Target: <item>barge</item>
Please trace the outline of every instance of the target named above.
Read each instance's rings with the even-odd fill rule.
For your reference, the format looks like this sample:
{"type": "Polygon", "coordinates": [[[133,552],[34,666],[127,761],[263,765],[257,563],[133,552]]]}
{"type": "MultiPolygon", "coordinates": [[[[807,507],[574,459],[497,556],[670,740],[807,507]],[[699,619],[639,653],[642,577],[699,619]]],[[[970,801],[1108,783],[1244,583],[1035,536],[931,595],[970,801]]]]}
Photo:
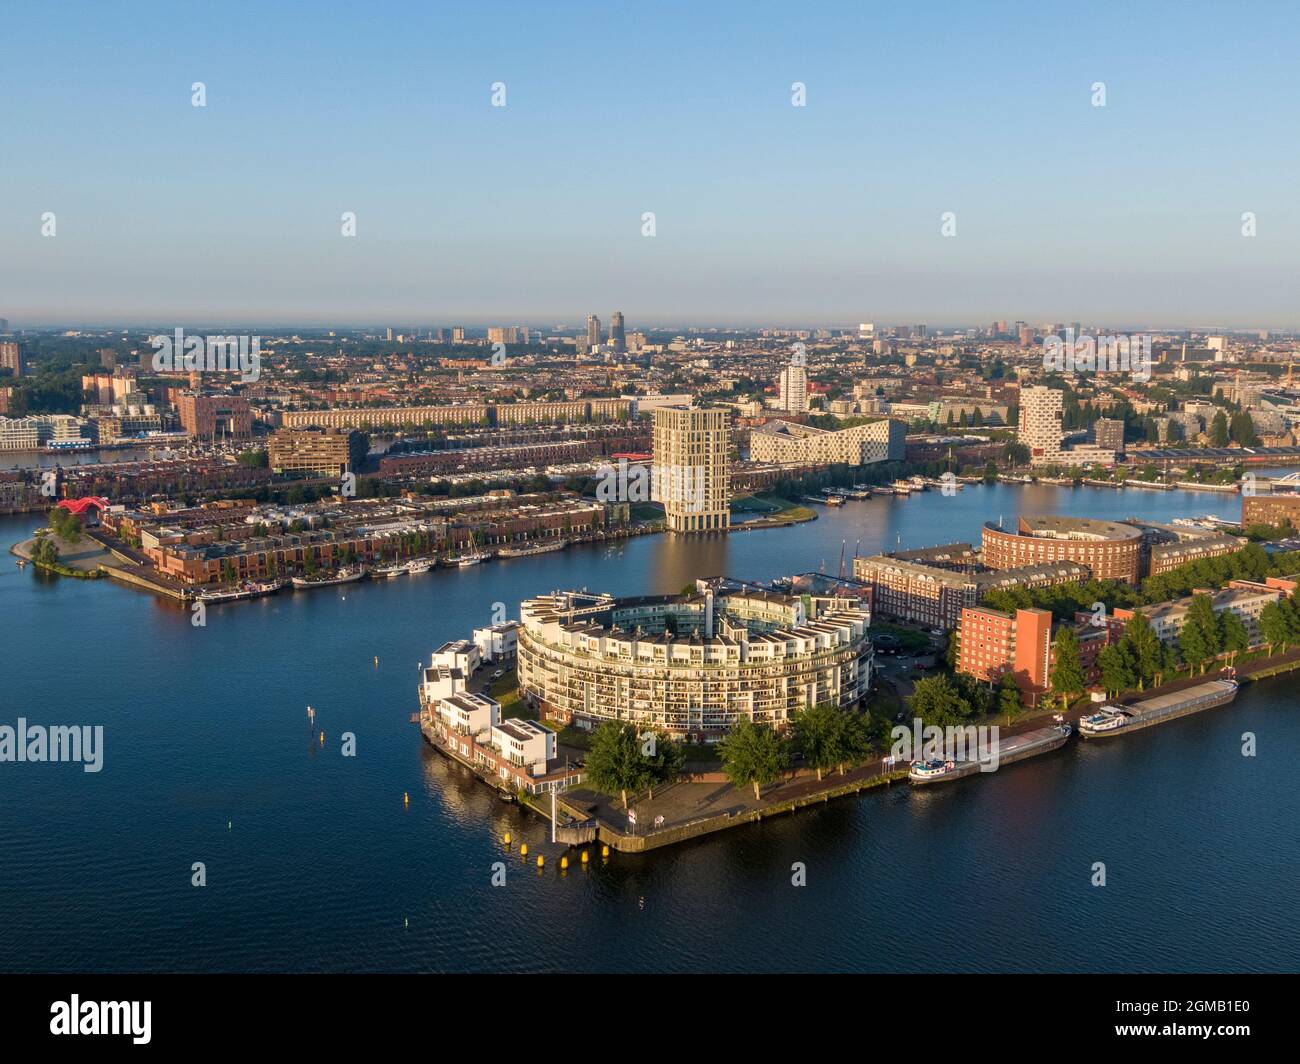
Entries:
{"type": "MultiPolygon", "coordinates": [[[[1073,731],[1070,725],[1062,723],[1050,727],[1026,732],[998,741],[996,767],[1000,768],[1021,760],[1058,749],[1066,743],[1073,731]]],[[[936,759],[912,762],[908,775],[909,782],[920,785],[963,778],[986,770],[992,771],[993,758],[989,754],[957,761],[936,759]]]]}
{"type": "Polygon", "coordinates": [[[567,545],[567,541],[562,539],[554,542],[522,547],[503,547],[498,552],[498,557],[505,558],[528,557],[563,550],[567,545]]]}
{"type": "Polygon", "coordinates": [[[1234,678],[1214,680],[1175,692],[1160,695],[1128,705],[1107,705],[1079,719],[1079,733],[1084,738],[1102,738],[1132,732],[1229,703],[1235,700],[1238,692],[1238,683],[1234,678]]]}

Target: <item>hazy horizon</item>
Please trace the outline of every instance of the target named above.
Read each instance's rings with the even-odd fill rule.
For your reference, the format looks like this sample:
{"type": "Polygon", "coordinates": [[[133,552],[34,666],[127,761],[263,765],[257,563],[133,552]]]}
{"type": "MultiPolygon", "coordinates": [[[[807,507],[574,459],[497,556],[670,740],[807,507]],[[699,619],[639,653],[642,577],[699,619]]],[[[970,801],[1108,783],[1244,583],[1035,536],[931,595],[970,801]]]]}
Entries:
{"type": "Polygon", "coordinates": [[[569,322],[620,308],[636,324],[851,327],[859,321],[987,324],[989,320],[1133,322],[1150,327],[1293,330],[1300,214],[1295,205],[1297,78],[1291,54],[1300,12],[1280,4],[1238,11],[1189,2],[1176,10],[1105,3],[1085,10],[1048,10],[1028,3],[865,9],[856,4],[668,3],[657,7],[379,4],[364,13],[332,1],[303,12],[244,3],[181,11],[157,2],[81,8],[75,23],[48,18],[48,7],[21,0],[6,8],[11,50],[0,70],[5,160],[0,175],[0,314],[17,327],[189,320],[337,327],[337,319],[414,324],[569,322]],[[356,236],[341,236],[343,212],[356,213],[356,236]],[[191,106],[193,83],[203,81],[206,107],[191,106]],[[54,212],[56,236],[42,236],[43,214],[54,212]],[[643,213],[655,213],[655,236],[642,236],[643,213]],[[805,85],[806,106],[791,106],[795,82],[805,85]],[[1242,236],[1244,213],[1254,214],[1256,236],[1242,236]],[[495,83],[504,83],[505,107],[491,105],[495,83]],[[955,236],[941,235],[945,213],[955,215],[955,236]]]}

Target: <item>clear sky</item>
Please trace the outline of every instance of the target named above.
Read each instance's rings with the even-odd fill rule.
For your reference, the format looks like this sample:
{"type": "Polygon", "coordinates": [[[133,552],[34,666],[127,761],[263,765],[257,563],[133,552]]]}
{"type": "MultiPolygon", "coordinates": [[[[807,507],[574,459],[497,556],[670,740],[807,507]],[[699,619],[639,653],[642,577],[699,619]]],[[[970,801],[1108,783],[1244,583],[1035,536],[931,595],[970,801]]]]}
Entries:
{"type": "Polygon", "coordinates": [[[18,325],[176,321],[425,325],[570,322],[622,308],[631,328],[650,323],[983,323],[996,318],[1140,325],[1300,326],[1299,4],[1099,3],[632,2],[348,3],[59,3],[6,0],[0,78],[0,315],[18,325]],[[342,212],[357,213],[357,237],[340,236],[342,212]],[[207,84],[207,107],[191,107],[192,82],[207,84]],[[506,83],[506,107],[491,107],[491,83],[506,83]],[[794,81],[807,84],[807,107],[790,105],[794,81]],[[40,235],[44,211],[55,212],[57,236],[40,235]],[[1241,236],[1244,211],[1256,213],[1257,236],[1241,236]],[[943,212],[956,213],[956,236],[941,236],[943,212]],[[641,236],[644,211],[656,213],[656,236],[641,236]],[[1106,107],[1091,105],[1095,81],[1105,82],[1106,107]]]}

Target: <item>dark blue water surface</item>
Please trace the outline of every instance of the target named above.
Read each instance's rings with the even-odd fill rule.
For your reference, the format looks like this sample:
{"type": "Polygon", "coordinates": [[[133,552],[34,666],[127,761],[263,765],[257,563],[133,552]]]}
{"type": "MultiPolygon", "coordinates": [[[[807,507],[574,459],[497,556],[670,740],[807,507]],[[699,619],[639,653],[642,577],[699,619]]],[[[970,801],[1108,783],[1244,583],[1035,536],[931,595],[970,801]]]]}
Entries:
{"type": "MultiPolygon", "coordinates": [[[[1294,970],[1300,963],[1296,761],[1300,748],[1295,675],[1249,686],[1235,705],[1107,744],[1079,745],[993,775],[923,792],[899,786],[639,858],[616,854],[585,871],[527,868],[499,844],[504,831],[551,855],[543,821],[511,807],[424,745],[414,725],[416,667],[436,645],[490,619],[494,605],[560,587],[585,586],[620,593],[675,591],[694,577],[724,573],[757,578],[838,565],[842,541],[865,552],[977,537],[981,521],[1024,512],[1157,518],[1237,510],[1237,499],[1197,494],[1004,486],[850,504],[807,526],[695,539],[643,536],[612,555],[599,547],[211,608],[206,628],[195,628],[177,605],[109,583],[54,579],[0,564],[1,722],[103,724],[106,765],[97,775],[73,765],[0,764],[0,970],[788,970],[1085,970],[1294,970]],[[304,712],[312,704],[326,743],[313,741],[304,712]],[[342,732],[356,733],[357,757],[340,756],[342,732]],[[489,885],[495,860],[507,861],[507,885],[489,885]],[[208,886],[190,886],[194,861],[206,863],[208,886]],[[792,863],[807,865],[807,887],[791,887],[792,863]],[[1258,736],[1258,757],[1241,756],[1245,731],[1258,736]],[[1107,887],[1091,886],[1093,863],[1106,863],[1107,887]]],[[[7,547],[41,522],[36,515],[0,519],[0,542],[7,547]]]]}

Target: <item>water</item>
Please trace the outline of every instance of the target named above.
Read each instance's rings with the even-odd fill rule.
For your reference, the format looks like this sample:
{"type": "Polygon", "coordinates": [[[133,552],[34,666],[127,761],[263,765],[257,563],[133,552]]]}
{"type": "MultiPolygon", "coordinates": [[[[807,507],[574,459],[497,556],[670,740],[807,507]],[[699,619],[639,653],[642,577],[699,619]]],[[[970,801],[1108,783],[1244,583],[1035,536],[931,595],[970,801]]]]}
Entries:
{"type": "MultiPolygon", "coordinates": [[[[1295,970],[1300,956],[1293,916],[1300,899],[1293,764],[1300,745],[1294,675],[1249,686],[1235,705],[1106,744],[1078,744],[998,774],[919,792],[898,786],[641,857],[622,855],[561,875],[552,859],[541,875],[499,846],[504,831],[550,854],[544,822],[509,805],[425,746],[414,725],[416,667],[437,644],[490,619],[494,604],[569,585],[623,593],[676,591],[694,577],[722,573],[758,578],[838,564],[843,540],[851,552],[978,537],[981,521],[1024,512],[1153,518],[1236,512],[1237,500],[1206,494],[979,486],[959,493],[851,503],[806,526],[698,539],[640,537],[613,555],[598,547],[210,608],[201,630],[175,605],[110,583],[53,579],[0,564],[1,722],[103,724],[105,768],[92,775],[73,765],[0,764],[0,970],[490,970],[567,971],[1295,970]],[[327,739],[313,743],[304,709],[311,703],[327,739]],[[342,732],[356,733],[357,757],[339,756],[342,732]],[[1240,756],[1244,731],[1258,735],[1258,757],[1240,756]],[[506,862],[507,886],[490,887],[491,865],[506,862]],[[192,863],[205,862],[208,886],[191,887],[192,863]],[[807,865],[807,887],[791,887],[792,863],[807,865]],[[1089,885],[1096,861],[1106,863],[1107,887],[1089,885]]],[[[33,516],[0,519],[0,542],[7,546],[41,523],[33,516]]]]}

